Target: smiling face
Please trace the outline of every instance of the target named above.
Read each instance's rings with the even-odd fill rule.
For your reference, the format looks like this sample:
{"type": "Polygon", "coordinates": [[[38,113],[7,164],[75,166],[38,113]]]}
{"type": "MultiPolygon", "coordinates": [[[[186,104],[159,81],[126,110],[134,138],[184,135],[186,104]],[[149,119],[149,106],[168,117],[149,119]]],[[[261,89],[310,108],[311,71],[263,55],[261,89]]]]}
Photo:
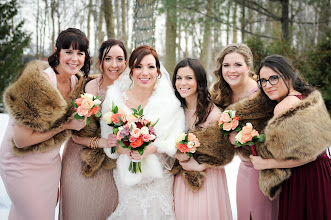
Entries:
{"type": "Polygon", "coordinates": [[[111,47],[109,51],[105,56],[103,60],[102,67],[103,73],[105,78],[107,78],[111,80],[116,80],[119,76],[125,70],[126,66],[126,62],[124,53],[123,49],[119,46],[115,45],[111,47]]]}
{"type": "Polygon", "coordinates": [[[186,99],[195,96],[197,96],[197,82],[194,71],[188,66],[180,68],[179,68],[177,72],[175,85],[176,87],[176,89],[182,98],[186,99]]]}
{"type": "Polygon", "coordinates": [[[265,66],[261,68],[260,73],[260,80],[265,81],[265,80],[269,80],[264,87],[263,85],[262,88],[265,93],[271,100],[275,100],[279,102],[288,94],[289,90],[286,85],[284,79],[276,72],[270,68],[265,66]],[[278,76],[279,77],[278,82],[279,83],[271,83],[275,85],[272,85],[270,84],[270,80],[274,79],[278,76]]]}
{"type": "Polygon", "coordinates": [[[247,65],[245,61],[244,56],[236,52],[232,52],[226,55],[225,56],[222,65],[222,75],[224,79],[232,88],[238,86],[242,85],[245,81],[249,79],[249,72],[250,68],[247,65]]]}
{"type": "Polygon", "coordinates": [[[149,55],[144,56],[141,61],[139,65],[135,67],[132,71],[132,75],[135,87],[136,86],[145,88],[149,88],[153,87],[156,81],[158,74],[158,73],[156,65],[156,61],[155,57],[151,54],[147,54],[149,55]]]}
{"type": "Polygon", "coordinates": [[[59,54],[59,65],[57,66],[57,70],[59,73],[73,75],[77,73],[84,65],[85,57],[85,52],[83,51],[78,50],[74,50],[72,46],[70,46],[69,49],[61,49],[60,53],[59,54]]]}

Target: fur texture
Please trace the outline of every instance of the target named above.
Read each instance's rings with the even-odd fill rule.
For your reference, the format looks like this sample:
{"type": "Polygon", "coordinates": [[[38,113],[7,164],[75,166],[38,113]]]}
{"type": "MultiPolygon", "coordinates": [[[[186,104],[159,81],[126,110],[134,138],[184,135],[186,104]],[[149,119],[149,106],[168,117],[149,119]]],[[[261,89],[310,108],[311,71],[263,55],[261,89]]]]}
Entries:
{"type": "MultiPolygon", "coordinates": [[[[295,160],[303,160],[307,161],[315,158],[326,150],[326,149],[331,143],[331,120],[319,91],[314,91],[305,99],[296,105],[273,118],[269,121],[265,129],[266,140],[258,147],[258,154],[265,158],[272,158],[280,160],[294,159],[295,160]]],[[[284,181],[290,177],[291,173],[291,169],[274,169],[270,170],[260,170],[259,181],[260,188],[263,193],[271,199],[273,199],[278,195],[281,190],[281,186],[284,181]]]]}
{"type": "MultiPolygon", "coordinates": [[[[59,128],[65,123],[71,120],[71,116],[75,109],[71,105],[71,101],[75,100],[81,93],[87,79],[78,74],[76,74],[79,81],[67,100],[65,100],[57,89],[55,89],[51,82],[42,76],[43,72],[42,71],[48,67],[47,63],[40,61],[32,61],[26,65],[19,77],[12,85],[7,88],[4,94],[4,99],[6,108],[11,117],[18,123],[24,126],[40,132],[48,131],[59,128]]],[[[13,152],[18,155],[23,155],[27,153],[38,152],[44,152],[59,146],[71,136],[71,130],[64,130],[51,138],[41,143],[23,148],[18,148],[13,142],[13,152]]]]}
{"type": "MultiPolygon", "coordinates": [[[[251,153],[250,147],[244,146],[235,149],[229,141],[228,136],[223,135],[218,125],[213,125],[198,131],[192,131],[198,138],[201,146],[197,148],[197,152],[192,155],[200,164],[203,163],[209,167],[222,167],[232,161],[235,153],[242,155],[244,157],[248,158],[251,153]]],[[[235,110],[240,119],[244,123],[251,122],[256,130],[262,131],[273,114],[273,109],[276,103],[268,99],[260,93],[255,97],[245,99],[230,106],[227,109],[235,110]]],[[[183,170],[177,160],[171,173],[176,174],[180,173],[184,179],[186,186],[196,193],[203,185],[204,172],[191,172],[183,170]]]]}

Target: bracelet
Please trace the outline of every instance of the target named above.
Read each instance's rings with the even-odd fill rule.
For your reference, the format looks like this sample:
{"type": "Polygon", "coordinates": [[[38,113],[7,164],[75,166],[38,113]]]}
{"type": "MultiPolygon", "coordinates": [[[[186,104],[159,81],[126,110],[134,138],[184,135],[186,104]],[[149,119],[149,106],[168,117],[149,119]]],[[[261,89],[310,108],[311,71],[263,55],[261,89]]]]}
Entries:
{"type": "Polygon", "coordinates": [[[89,143],[88,147],[92,149],[96,149],[97,148],[98,140],[99,142],[99,137],[92,137],[89,142],[89,143]]]}
{"type": "Polygon", "coordinates": [[[94,148],[92,149],[94,149],[98,148],[98,144],[100,139],[100,137],[97,137],[94,143],[94,148]]]}

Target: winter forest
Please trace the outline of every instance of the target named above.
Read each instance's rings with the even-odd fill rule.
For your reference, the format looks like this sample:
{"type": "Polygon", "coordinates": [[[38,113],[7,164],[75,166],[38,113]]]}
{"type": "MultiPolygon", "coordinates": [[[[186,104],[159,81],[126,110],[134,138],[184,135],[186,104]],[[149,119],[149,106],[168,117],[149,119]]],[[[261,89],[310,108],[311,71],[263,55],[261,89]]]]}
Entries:
{"type": "MultiPolygon", "coordinates": [[[[205,66],[209,75],[209,84],[213,84],[213,73],[216,57],[224,45],[231,43],[246,43],[251,49],[254,55],[255,69],[257,69],[262,59],[271,54],[281,54],[290,58],[297,69],[310,83],[320,89],[330,113],[331,107],[331,41],[330,37],[331,29],[331,0],[182,0],[87,0],[83,1],[75,0],[0,0],[0,88],[1,94],[6,86],[14,79],[26,62],[35,59],[46,59],[52,52],[55,40],[60,31],[70,27],[77,27],[86,33],[90,41],[90,51],[93,57],[93,64],[92,73],[97,73],[95,67],[97,50],[102,42],[110,37],[122,40],[130,52],[138,45],[146,44],[155,47],[165,68],[171,74],[177,62],[186,57],[198,58],[205,66]]],[[[0,100],[0,111],[4,111],[2,107],[2,94],[0,100]]]]}

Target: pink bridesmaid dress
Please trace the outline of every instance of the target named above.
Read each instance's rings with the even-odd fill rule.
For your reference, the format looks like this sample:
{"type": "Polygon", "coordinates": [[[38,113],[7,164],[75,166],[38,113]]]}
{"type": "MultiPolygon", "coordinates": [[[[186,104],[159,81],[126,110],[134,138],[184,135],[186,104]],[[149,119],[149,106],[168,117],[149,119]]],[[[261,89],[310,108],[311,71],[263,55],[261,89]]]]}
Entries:
{"type": "MultiPolygon", "coordinates": [[[[9,215],[9,220],[54,220],[55,216],[55,212],[58,196],[58,189],[61,171],[60,147],[51,150],[43,153],[38,152],[32,153],[22,156],[16,156],[12,151],[11,139],[13,135],[13,129],[15,122],[11,117],[8,123],[7,129],[2,142],[0,152],[0,173],[6,189],[12,204],[9,215]]],[[[51,80],[55,87],[57,84],[55,72],[50,68],[43,71],[50,76],[51,80]]],[[[71,81],[72,82],[71,87],[73,88],[76,82],[73,77],[71,81]]]]}
{"type": "MultiPolygon", "coordinates": [[[[183,180],[180,175],[175,176],[174,183],[174,197],[176,220],[198,220],[202,219],[211,220],[232,220],[232,215],[230,202],[227,183],[226,174],[224,168],[209,168],[205,170],[206,174],[203,187],[197,192],[193,192],[185,185],[183,180]]],[[[189,116],[188,110],[185,112],[187,128],[192,127],[195,120],[195,118],[189,116]]],[[[215,114],[220,114],[220,110],[215,106],[204,124],[206,127],[210,122],[210,118],[215,114]]]]}

